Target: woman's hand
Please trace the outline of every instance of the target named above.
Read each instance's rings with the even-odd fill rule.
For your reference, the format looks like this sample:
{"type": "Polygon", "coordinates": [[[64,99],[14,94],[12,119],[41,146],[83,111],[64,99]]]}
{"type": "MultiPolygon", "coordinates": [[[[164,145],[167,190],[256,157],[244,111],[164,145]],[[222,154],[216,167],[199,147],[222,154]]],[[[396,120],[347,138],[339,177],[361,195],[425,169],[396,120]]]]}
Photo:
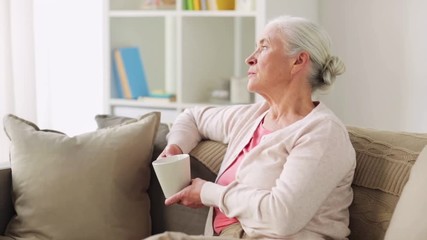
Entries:
{"type": "Polygon", "coordinates": [[[200,195],[201,191],[203,185],[206,181],[199,178],[194,178],[196,179],[192,179],[191,184],[179,192],[173,195],[165,200],[165,205],[171,205],[177,203],[188,207],[195,208],[200,208],[204,206],[201,201],[200,195]]]}
{"type": "Polygon", "coordinates": [[[181,149],[178,145],[174,144],[170,144],[169,146],[168,144],[159,156],[159,158],[162,157],[166,157],[175,155],[183,153],[181,149]]]}

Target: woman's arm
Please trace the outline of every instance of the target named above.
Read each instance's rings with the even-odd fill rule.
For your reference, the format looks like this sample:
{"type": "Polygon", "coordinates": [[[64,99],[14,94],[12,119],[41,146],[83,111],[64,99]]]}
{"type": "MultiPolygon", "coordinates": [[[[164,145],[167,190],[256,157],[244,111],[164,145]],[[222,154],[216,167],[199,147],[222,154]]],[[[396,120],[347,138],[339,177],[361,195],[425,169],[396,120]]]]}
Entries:
{"type": "Polygon", "coordinates": [[[203,139],[208,139],[224,143],[228,143],[230,134],[234,130],[237,123],[241,121],[247,109],[251,107],[251,105],[233,105],[235,106],[213,107],[201,107],[189,108],[179,115],[173,124],[169,134],[168,135],[168,145],[175,144],[181,149],[183,153],[188,153],[203,139]]]}

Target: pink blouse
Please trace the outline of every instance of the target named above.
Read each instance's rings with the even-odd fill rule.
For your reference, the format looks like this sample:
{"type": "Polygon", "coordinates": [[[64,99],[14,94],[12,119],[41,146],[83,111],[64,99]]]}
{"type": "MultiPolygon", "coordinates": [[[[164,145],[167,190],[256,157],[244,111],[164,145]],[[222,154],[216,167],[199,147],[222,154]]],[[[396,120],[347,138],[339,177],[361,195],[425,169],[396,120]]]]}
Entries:
{"type": "MultiPolygon", "coordinates": [[[[226,186],[235,180],[236,172],[241,162],[244,158],[247,153],[256,146],[258,145],[264,135],[271,133],[272,132],[266,129],[262,126],[263,120],[261,122],[255,131],[252,138],[229,167],[219,178],[217,184],[224,186],[226,186]]],[[[214,230],[216,234],[220,234],[223,229],[232,224],[239,221],[235,218],[229,218],[221,212],[219,208],[215,207],[214,210],[214,230]]]]}

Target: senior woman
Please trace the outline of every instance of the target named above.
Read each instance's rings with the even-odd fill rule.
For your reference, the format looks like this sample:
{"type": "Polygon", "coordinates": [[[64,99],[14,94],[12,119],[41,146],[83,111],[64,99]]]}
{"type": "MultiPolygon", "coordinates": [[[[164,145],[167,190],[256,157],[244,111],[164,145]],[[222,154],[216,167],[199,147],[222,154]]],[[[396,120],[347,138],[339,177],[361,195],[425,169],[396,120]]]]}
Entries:
{"type": "Polygon", "coordinates": [[[256,50],[245,60],[249,66],[247,87],[249,91],[257,93],[266,100],[255,104],[218,107],[201,107],[188,109],[178,116],[168,136],[168,145],[160,156],[166,156],[189,152],[203,139],[209,139],[229,144],[216,182],[210,182],[200,179],[193,179],[191,185],[166,200],[165,205],[178,204],[193,207],[209,206],[211,209],[206,227],[206,234],[243,238],[316,239],[345,239],[349,234],[349,214],[348,209],[353,197],[351,186],[355,167],[355,154],[345,127],[326,105],[312,100],[312,93],[319,89],[324,89],[332,85],[336,76],[344,72],[344,66],[340,59],[330,54],[330,41],[327,33],[317,25],[305,19],[285,16],[270,21],[257,41],[256,50]]]}

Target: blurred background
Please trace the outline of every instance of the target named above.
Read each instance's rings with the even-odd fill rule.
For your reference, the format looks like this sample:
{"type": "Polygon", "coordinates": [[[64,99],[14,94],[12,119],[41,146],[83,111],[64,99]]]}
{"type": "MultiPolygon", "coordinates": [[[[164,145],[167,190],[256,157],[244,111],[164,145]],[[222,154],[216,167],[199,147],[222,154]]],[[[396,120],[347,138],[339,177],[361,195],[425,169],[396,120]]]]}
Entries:
{"type": "MultiPolygon", "coordinates": [[[[96,129],[94,118],[96,114],[109,112],[108,104],[109,90],[105,83],[109,81],[109,72],[110,56],[105,48],[108,31],[108,12],[109,4],[104,0],[1,0],[0,5],[0,116],[11,113],[34,122],[42,128],[57,129],[71,136],[96,129]]],[[[285,13],[310,18],[325,27],[333,40],[333,52],[346,63],[347,71],[337,79],[335,86],[326,94],[321,94],[317,97],[333,109],[345,124],[363,127],[398,131],[427,132],[427,24],[427,2],[422,0],[309,0],[305,1],[289,0],[271,1],[267,7],[268,17],[274,17],[285,13]]],[[[8,140],[2,130],[0,134],[0,163],[8,161],[8,140]]]]}

